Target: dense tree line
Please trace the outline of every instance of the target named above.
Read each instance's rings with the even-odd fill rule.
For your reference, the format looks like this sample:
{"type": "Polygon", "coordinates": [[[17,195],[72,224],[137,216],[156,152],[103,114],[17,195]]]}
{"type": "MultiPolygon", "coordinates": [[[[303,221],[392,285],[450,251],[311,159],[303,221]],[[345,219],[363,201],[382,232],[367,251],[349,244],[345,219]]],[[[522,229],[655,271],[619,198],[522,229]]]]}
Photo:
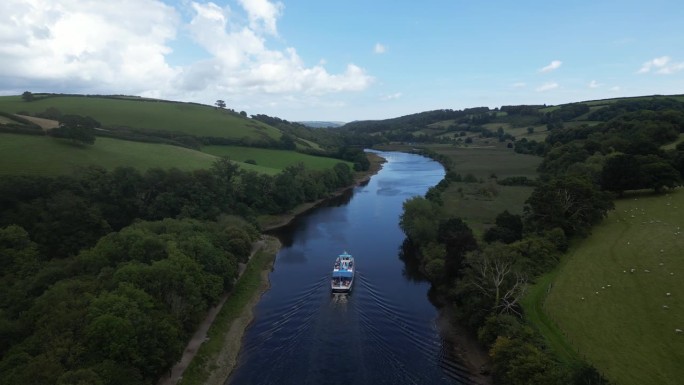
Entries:
{"type": "Polygon", "coordinates": [[[3,294],[0,298],[0,384],[151,384],[178,359],[186,342],[209,307],[217,303],[222,293],[230,290],[237,275],[237,263],[247,261],[251,243],[259,233],[251,226],[222,223],[167,219],[159,222],[140,222],[100,238],[94,246],[63,259],[50,259],[21,226],[11,225],[0,229],[0,289],[3,294]]]}
{"type": "MultiPolygon", "coordinates": [[[[569,239],[587,236],[594,225],[600,222],[613,207],[614,194],[636,189],[651,189],[656,192],[681,185],[684,171],[684,144],[679,144],[674,150],[664,151],[660,146],[676,139],[684,129],[680,103],[669,100],[663,103],[635,101],[637,107],[625,102],[614,107],[620,112],[598,126],[559,130],[551,133],[543,146],[526,143],[522,152],[542,153],[544,160],[540,167],[540,177],[520,216],[505,211],[497,216],[495,225],[486,231],[482,240],[477,240],[466,224],[458,218],[440,216],[441,193],[458,175],[447,159],[436,157],[447,168],[447,177],[423,197],[415,197],[406,201],[400,223],[409,243],[416,251],[418,267],[432,283],[436,298],[455,307],[459,321],[476,331],[481,342],[490,349],[492,375],[497,383],[506,384],[598,384],[606,382],[591,366],[580,362],[570,367],[561,364],[549,354],[540,335],[524,321],[523,310],[519,302],[529,281],[555,267],[568,246],[569,239]]],[[[586,108],[580,107],[573,114],[586,113],[586,108]]],[[[515,113],[532,113],[520,107],[515,113]]]]}
{"type": "Polygon", "coordinates": [[[216,304],[221,294],[230,290],[236,277],[238,263],[246,261],[258,233],[257,227],[249,222],[257,215],[286,212],[301,203],[329,196],[332,192],[353,182],[353,173],[347,163],[338,163],[332,170],[314,171],[295,164],[274,177],[242,170],[224,158],[215,163],[211,169],[186,172],[175,170],[152,169],[142,173],[132,168],[120,168],[110,171],[99,168],[86,168],[77,176],[55,178],[19,176],[0,178],[0,384],[152,384],[177,360],[187,340],[209,307],[216,304]]]}

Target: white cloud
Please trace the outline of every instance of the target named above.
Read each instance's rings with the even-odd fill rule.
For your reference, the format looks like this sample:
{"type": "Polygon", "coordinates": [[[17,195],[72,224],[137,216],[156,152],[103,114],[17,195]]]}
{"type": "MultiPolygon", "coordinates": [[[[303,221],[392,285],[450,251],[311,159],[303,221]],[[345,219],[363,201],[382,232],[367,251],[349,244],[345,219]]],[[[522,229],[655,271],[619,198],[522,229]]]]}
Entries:
{"type": "Polygon", "coordinates": [[[650,73],[653,69],[655,73],[667,75],[675,73],[684,70],[684,62],[672,62],[670,56],[661,56],[653,59],[644,63],[637,73],[650,73]]]}
{"type": "Polygon", "coordinates": [[[34,82],[43,88],[79,86],[87,89],[102,90],[111,86],[118,92],[134,93],[165,87],[168,79],[175,75],[176,70],[167,64],[165,58],[171,51],[167,43],[174,38],[180,21],[177,12],[172,8],[158,1],[123,0],[115,2],[64,0],[57,3],[47,0],[22,1],[18,0],[4,0],[0,9],[0,84],[8,84],[12,87],[34,82]]]}
{"type": "Polygon", "coordinates": [[[374,47],[374,53],[379,54],[383,54],[387,51],[387,47],[383,45],[380,43],[376,43],[374,47]]]}
{"type": "Polygon", "coordinates": [[[283,101],[289,98],[311,104],[320,95],[366,89],[374,80],[363,68],[351,63],[338,73],[329,73],[324,61],[308,66],[299,56],[295,48],[270,49],[268,38],[278,35],[277,22],[283,13],[284,7],[281,2],[264,0],[238,0],[239,8],[221,7],[211,2],[205,3],[182,1],[178,5],[189,19],[183,21],[180,10],[156,0],[121,0],[114,2],[91,0],[3,0],[0,6],[0,92],[43,91],[83,93],[121,93],[191,101],[210,102],[218,98],[236,101],[242,105],[267,105],[276,93],[283,101]],[[201,59],[184,59],[182,65],[171,65],[172,47],[180,33],[188,34],[183,42],[204,55],[201,59]]]}
{"type": "Polygon", "coordinates": [[[589,83],[588,87],[593,89],[601,87],[604,84],[599,83],[595,80],[593,80],[589,83]]]}
{"type": "Polygon", "coordinates": [[[619,92],[621,89],[622,88],[618,86],[614,86],[610,88],[610,91],[615,92],[619,92]]]}
{"type": "Polygon", "coordinates": [[[555,89],[559,87],[559,84],[555,82],[547,82],[540,86],[541,87],[536,88],[536,91],[541,92],[543,92],[555,89]]]}
{"type": "Polygon", "coordinates": [[[528,85],[524,82],[515,82],[517,83],[513,83],[512,86],[514,88],[524,88],[528,85]]]}
{"type": "MultiPolygon", "coordinates": [[[[318,94],[347,91],[356,91],[365,89],[373,80],[363,69],[353,64],[348,64],[345,71],[340,74],[329,74],[321,63],[310,68],[305,65],[294,48],[288,48],[282,51],[267,49],[265,38],[256,31],[244,26],[240,27],[230,23],[228,11],[220,8],[213,3],[205,4],[193,3],[196,14],[190,23],[190,30],[196,42],[213,56],[212,65],[215,70],[201,73],[212,76],[212,87],[231,93],[247,94],[264,93],[268,94],[298,92],[318,94]]],[[[196,66],[207,67],[208,63],[196,63],[184,72],[181,84],[193,84],[186,78],[197,72],[196,66]]]]}
{"type": "Polygon", "coordinates": [[[273,35],[277,35],[276,20],[282,15],[282,11],[284,8],[284,4],[280,2],[271,2],[267,0],[238,0],[242,7],[247,11],[251,29],[256,30],[262,28],[267,32],[273,35]]]}
{"type": "Polygon", "coordinates": [[[382,101],[386,101],[398,99],[402,97],[402,93],[400,92],[398,92],[396,93],[384,95],[380,98],[382,101]]]}
{"type": "Polygon", "coordinates": [[[540,69],[539,71],[545,73],[553,71],[559,68],[562,64],[562,62],[558,60],[553,60],[550,64],[540,69]]]}

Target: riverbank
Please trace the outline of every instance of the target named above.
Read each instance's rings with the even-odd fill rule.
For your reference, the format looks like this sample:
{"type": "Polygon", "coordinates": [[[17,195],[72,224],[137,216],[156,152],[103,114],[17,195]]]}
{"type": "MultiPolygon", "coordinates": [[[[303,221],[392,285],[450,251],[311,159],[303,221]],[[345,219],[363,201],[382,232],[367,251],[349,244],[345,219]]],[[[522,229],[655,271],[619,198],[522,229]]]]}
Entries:
{"type": "Polygon", "coordinates": [[[236,364],[243,334],[253,318],[253,309],[261,296],[269,287],[268,274],[272,268],[275,257],[281,246],[277,238],[270,236],[264,236],[257,243],[248,263],[241,268],[242,273],[232,291],[224,296],[219,304],[210,311],[187,346],[179,363],[171,370],[171,374],[161,379],[158,385],[172,385],[177,384],[188,385],[211,384],[219,385],[223,384],[236,364]],[[202,329],[207,332],[202,334],[202,329]]]}
{"type": "Polygon", "coordinates": [[[461,362],[467,366],[471,374],[470,380],[472,384],[483,385],[493,385],[493,380],[489,372],[491,365],[491,360],[486,349],[469,330],[456,322],[453,310],[448,305],[444,305],[439,308],[437,322],[437,326],[441,336],[453,346],[453,353],[460,358],[461,362]]]}
{"type": "Polygon", "coordinates": [[[369,170],[355,173],[353,185],[342,188],[336,191],[329,197],[312,202],[308,202],[295,207],[291,212],[274,216],[260,216],[257,221],[262,231],[267,232],[287,225],[299,216],[319,206],[319,205],[333,197],[340,196],[345,192],[358,186],[368,183],[371,177],[379,172],[386,160],[380,156],[374,153],[367,153],[370,164],[369,170]]]}
{"type": "MultiPolygon", "coordinates": [[[[276,255],[282,246],[276,237],[264,235],[261,240],[256,243],[248,264],[239,266],[239,278],[232,292],[224,295],[219,304],[208,312],[207,316],[189,342],[179,362],[159,381],[158,385],[223,385],[237,363],[243,336],[254,317],[253,309],[270,286],[269,277],[276,255]]],[[[288,224],[298,216],[320,205],[325,199],[300,205],[291,212],[283,215],[260,218],[259,223],[263,231],[273,230],[288,224]]],[[[366,183],[381,169],[385,159],[374,153],[368,153],[370,167],[368,171],[356,174],[353,184],[334,193],[332,197],[341,195],[350,189],[366,183]]]]}

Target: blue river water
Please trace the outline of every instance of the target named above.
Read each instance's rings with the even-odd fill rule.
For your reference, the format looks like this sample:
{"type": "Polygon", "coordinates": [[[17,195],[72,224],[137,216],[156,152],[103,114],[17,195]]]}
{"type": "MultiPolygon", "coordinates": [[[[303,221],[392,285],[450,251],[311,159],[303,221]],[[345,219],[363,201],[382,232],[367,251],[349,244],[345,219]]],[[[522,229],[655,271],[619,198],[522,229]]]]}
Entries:
{"type": "Polygon", "coordinates": [[[437,310],[428,299],[429,283],[414,278],[400,258],[401,246],[405,237],[398,225],[404,201],[416,195],[422,195],[444,177],[444,169],[438,162],[414,154],[381,152],[387,163],[366,185],[354,188],[345,195],[300,217],[277,235],[283,243],[270,276],[271,286],[254,309],[255,319],[245,333],[237,365],[227,383],[232,385],[255,384],[393,384],[467,384],[467,369],[454,357],[449,343],[441,338],[436,324],[437,310]],[[354,256],[357,270],[352,294],[332,294],[330,290],[330,275],[335,257],[345,250],[354,256]]]}

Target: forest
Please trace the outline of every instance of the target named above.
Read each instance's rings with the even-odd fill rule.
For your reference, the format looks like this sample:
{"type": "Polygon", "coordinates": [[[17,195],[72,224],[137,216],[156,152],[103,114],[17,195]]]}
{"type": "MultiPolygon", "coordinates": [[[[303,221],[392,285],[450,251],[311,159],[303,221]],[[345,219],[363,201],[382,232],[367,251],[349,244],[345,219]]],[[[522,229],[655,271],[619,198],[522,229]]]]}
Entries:
{"type": "MultiPolygon", "coordinates": [[[[684,131],[684,103],[669,99],[657,101],[625,100],[595,112],[595,119],[602,121],[598,125],[564,129],[553,126],[543,144],[525,140],[525,148],[539,149],[543,159],[533,193],[526,201],[523,215],[514,215],[505,210],[496,217],[496,223],[478,239],[467,224],[458,217],[442,216],[440,193],[453,181],[462,179],[448,158],[430,150],[423,152],[441,162],[447,170],[446,178],[427,193],[425,197],[414,197],[405,202],[400,224],[407,236],[407,247],[413,249],[422,271],[432,284],[432,290],[440,305],[456,308],[458,321],[470,328],[489,351],[492,361],[490,371],[496,384],[604,384],[608,381],[589,364],[581,360],[569,365],[558,360],[549,350],[539,332],[526,321],[525,312],[520,302],[529,283],[557,266],[572,240],[586,237],[613,207],[613,199],[628,190],[650,190],[657,193],[681,186],[684,174],[684,142],[669,150],[664,150],[662,146],[676,140],[684,131]]],[[[535,108],[514,108],[515,113],[533,115],[535,108]]],[[[567,112],[568,117],[588,111],[583,107],[575,113],[567,112]]],[[[565,112],[557,112],[555,116],[564,116],[565,112]]]]}
{"type": "MultiPolygon", "coordinates": [[[[85,168],[78,175],[54,177],[4,176],[0,178],[0,340],[0,384],[131,384],[153,384],[178,360],[187,341],[208,309],[225,293],[230,291],[237,276],[238,264],[248,261],[252,243],[261,236],[255,216],[287,212],[299,204],[330,196],[334,191],[353,184],[353,172],[345,162],[323,171],[305,169],[302,165],[291,166],[275,176],[246,171],[226,159],[220,159],[208,170],[187,171],[151,169],[143,173],[134,168],[117,168],[111,171],[96,167],[85,168]]],[[[358,153],[348,150],[345,156],[358,157],[358,153]]]]}

